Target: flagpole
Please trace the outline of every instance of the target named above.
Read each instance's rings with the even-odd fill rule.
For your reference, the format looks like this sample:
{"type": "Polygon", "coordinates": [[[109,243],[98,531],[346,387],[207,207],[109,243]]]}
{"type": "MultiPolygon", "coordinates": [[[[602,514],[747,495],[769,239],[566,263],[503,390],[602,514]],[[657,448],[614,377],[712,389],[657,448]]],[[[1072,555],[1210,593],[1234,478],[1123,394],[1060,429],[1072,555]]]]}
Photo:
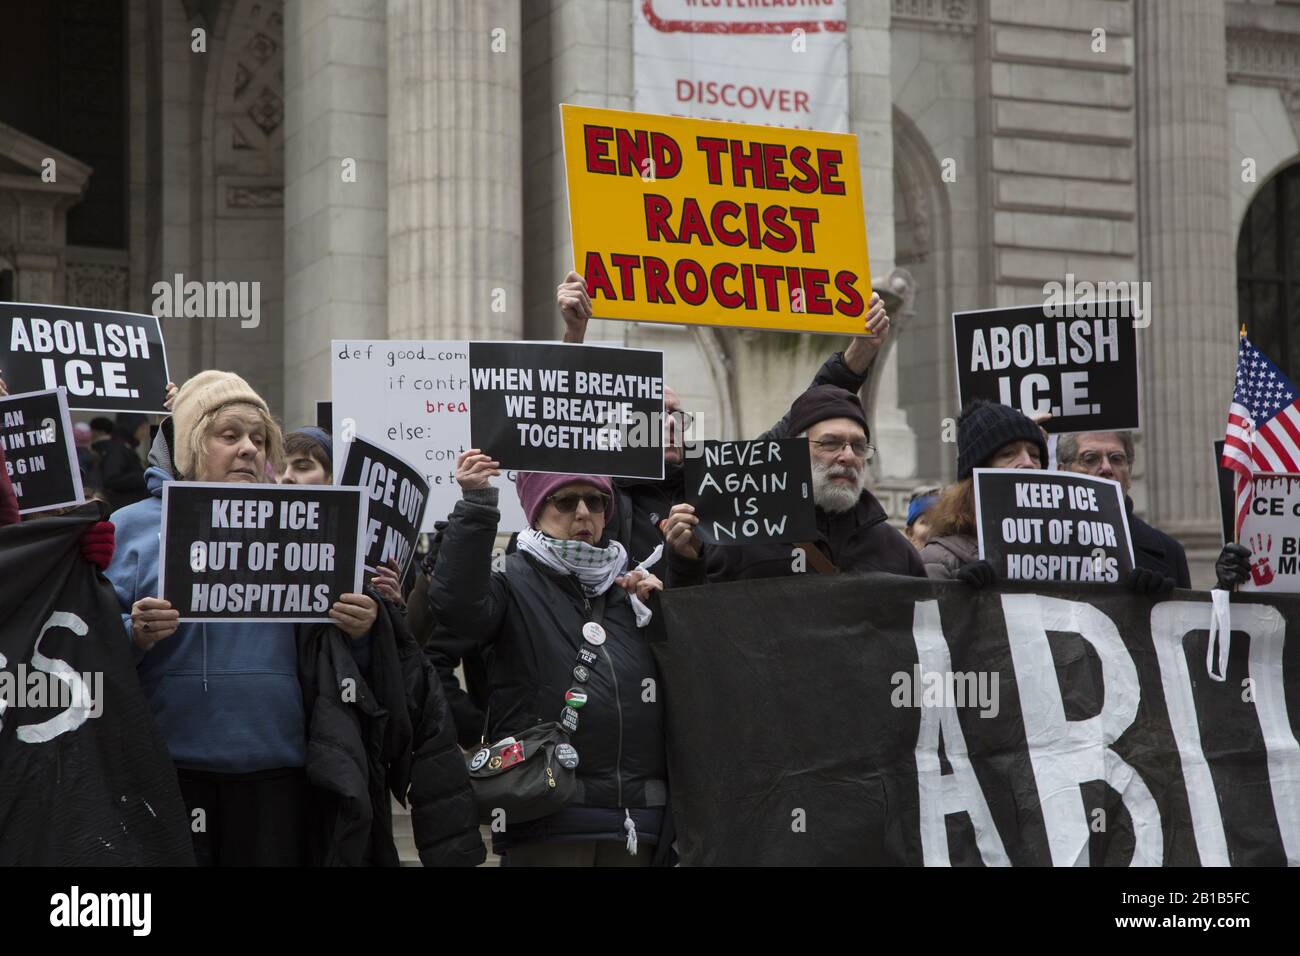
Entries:
{"type": "MultiPolygon", "coordinates": [[[[1239,497],[1239,492],[1234,495],[1234,509],[1233,522],[1234,534],[1233,543],[1240,545],[1241,522],[1238,521],[1235,511],[1236,503],[1239,497]]],[[[1239,336],[1239,341],[1244,341],[1247,335],[1246,324],[1243,322],[1240,327],[1239,336]]],[[[1236,474],[1237,482],[1254,479],[1246,479],[1241,474],[1236,474]]],[[[1239,490],[1234,486],[1234,493],[1239,490]]]]}

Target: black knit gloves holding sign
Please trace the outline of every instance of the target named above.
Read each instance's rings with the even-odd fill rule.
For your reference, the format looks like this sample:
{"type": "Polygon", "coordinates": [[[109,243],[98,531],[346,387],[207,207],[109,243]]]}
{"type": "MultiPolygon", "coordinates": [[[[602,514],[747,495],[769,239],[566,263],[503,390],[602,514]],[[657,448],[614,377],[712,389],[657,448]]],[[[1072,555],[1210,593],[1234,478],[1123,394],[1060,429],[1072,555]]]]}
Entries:
{"type": "Polygon", "coordinates": [[[978,589],[994,586],[998,579],[996,571],[991,563],[986,560],[979,560],[962,566],[955,572],[955,578],[970,587],[978,589]]]}
{"type": "Polygon", "coordinates": [[[1176,583],[1174,579],[1168,577],[1157,571],[1139,567],[1130,571],[1125,581],[1126,586],[1133,592],[1152,595],[1166,593],[1174,589],[1176,583]]]}

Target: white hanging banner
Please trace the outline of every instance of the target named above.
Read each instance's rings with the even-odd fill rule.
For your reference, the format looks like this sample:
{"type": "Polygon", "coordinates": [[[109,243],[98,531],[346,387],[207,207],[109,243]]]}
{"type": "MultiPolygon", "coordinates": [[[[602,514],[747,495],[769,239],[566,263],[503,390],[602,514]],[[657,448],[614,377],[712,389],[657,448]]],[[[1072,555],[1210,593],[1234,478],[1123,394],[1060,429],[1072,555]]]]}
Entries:
{"type": "Polygon", "coordinates": [[[643,112],[838,132],[848,131],[846,0],[630,0],[635,4],[634,53],[635,110],[643,112]]]}

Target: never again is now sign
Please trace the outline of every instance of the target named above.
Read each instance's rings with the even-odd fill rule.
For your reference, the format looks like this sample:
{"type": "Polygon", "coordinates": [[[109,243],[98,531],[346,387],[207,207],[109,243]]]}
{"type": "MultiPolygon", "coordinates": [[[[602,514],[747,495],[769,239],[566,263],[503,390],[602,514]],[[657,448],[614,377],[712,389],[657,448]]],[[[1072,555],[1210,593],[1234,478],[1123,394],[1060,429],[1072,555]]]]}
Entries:
{"type": "Polygon", "coordinates": [[[855,136],[562,105],[561,109],[575,269],[584,275],[597,318],[841,334],[862,333],[871,291],[865,223],[855,136]]]}

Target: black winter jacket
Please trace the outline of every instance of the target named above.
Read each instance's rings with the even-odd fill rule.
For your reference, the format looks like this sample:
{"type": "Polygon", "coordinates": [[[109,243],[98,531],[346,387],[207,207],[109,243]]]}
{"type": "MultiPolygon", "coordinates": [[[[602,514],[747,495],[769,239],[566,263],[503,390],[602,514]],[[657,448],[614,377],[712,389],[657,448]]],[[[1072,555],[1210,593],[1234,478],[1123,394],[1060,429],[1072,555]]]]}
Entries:
{"type": "MultiPolygon", "coordinates": [[[[591,648],[582,637],[582,626],[595,617],[590,608],[599,602],[584,598],[576,578],[555,573],[521,552],[507,556],[504,573],[490,570],[490,556],[499,519],[495,488],[467,493],[452,511],[428,590],[435,617],[456,632],[490,645],[489,739],[496,740],[530,726],[560,719],[566,691],[577,684],[573,673],[580,648],[591,648]]],[[[607,634],[583,688],[589,696],[571,740],[579,755],[577,806],[609,808],[663,807],[667,797],[662,691],[653,655],[636,622],[627,593],[615,585],[606,594],[602,625],[607,634]]]]}
{"type": "Polygon", "coordinates": [[[102,483],[102,488],[114,512],[149,496],[142,464],[135,451],[121,435],[114,436],[96,443],[91,447],[99,456],[99,479],[102,483]]]}
{"type": "Polygon", "coordinates": [[[1190,575],[1184,547],[1173,538],[1134,516],[1132,499],[1125,497],[1136,567],[1157,572],[1175,581],[1177,588],[1191,588],[1190,575]]]}
{"type": "MultiPolygon", "coordinates": [[[[819,534],[814,543],[840,572],[880,572],[925,577],[925,568],[915,547],[887,522],[883,508],[870,492],[864,491],[855,508],[848,512],[832,514],[816,509],[819,534]]],[[[749,544],[733,546],[706,546],[701,559],[691,560],[670,549],[666,587],[676,587],[751,578],[777,577],[816,570],[789,544],[749,544]]]]}
{"type": "Polygon", "coordinates": [[[298,628],[299,675],[307,721],[306,771],[313,788],[309,819],[309,852],[312,865],[399,865],[392,832],[390,793],[405,806],[409,798],[415,842],[425,866],[476,866],[486,858],[467,772],[440,683],[402,619],[383,601],[370,634],[368,672],[363,676],[345,636],[337,627],[326,625],[298,628]]]}

